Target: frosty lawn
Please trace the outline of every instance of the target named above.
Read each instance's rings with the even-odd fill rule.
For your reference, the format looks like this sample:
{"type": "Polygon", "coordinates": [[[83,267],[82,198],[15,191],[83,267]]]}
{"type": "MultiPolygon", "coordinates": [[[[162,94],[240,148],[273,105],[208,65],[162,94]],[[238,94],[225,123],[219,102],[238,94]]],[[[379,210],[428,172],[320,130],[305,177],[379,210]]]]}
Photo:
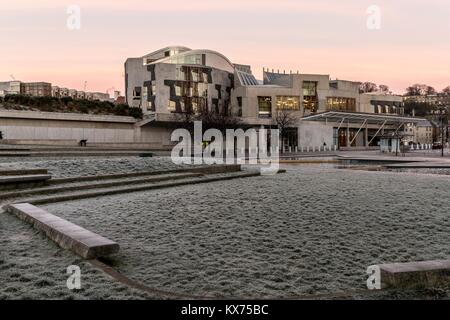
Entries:
{"type": "Polygon", "coordinates": [[[171,170],[186,167],[186,165],[176,165],[171,162],[170,158],[166,157],[145,158],[137,157],[115,157],[107,158],[101,157],[75,158],[33,158],[29,159],[19,158],[0,158],[0,170],[25,169],[48,169],[49,173],[55,178],[63,178],[83,176],[105,175],[110,174],[135,172],[144,171],[156,171],[171,170]]]}
{"type": "Polygon", "coordinates": [[[311,166],[288,166],[288,174],[219,182],[101,198],[93,200],[83,200],[44,206],[48,211],[120,243],[121,251],[114,259],[114,267],[125,275],[152,288],[196,295],[235,297],[287,297],[306,294],[331,293],[365,288],[367,266],[374,264],[450,258],[450,218],[448,214],[450,177],[344,170],[311,166]]]}

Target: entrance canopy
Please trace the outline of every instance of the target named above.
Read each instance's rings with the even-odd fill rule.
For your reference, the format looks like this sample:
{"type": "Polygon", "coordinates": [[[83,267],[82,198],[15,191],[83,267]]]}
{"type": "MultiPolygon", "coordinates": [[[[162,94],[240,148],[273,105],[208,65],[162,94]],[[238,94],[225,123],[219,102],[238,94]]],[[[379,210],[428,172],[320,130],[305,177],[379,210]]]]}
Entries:
{"type": "Polygon", "coordinates": [[[392,115],[386,114],[386,115],[367,113],[348,112],[334,111],[325,111],[327,112],[318,113],[304,117],[300,120],[307,121],[324,121],[337,122],[362,123],[371,124],[390,125],[410,123],[417,123],[426,119],[422,118],[416,118],[396,115],[392,115]]]}

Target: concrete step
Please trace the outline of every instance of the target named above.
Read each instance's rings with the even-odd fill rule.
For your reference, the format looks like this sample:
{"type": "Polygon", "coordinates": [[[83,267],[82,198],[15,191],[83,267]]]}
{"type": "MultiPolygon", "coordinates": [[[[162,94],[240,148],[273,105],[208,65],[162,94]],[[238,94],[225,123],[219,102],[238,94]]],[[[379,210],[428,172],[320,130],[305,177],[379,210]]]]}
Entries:
{"type": "Polygon", "coordinates": [[[34,205],[67,201],[105,196],[143,191],[157,189],[169,188],[179,186],[204,183],[227,180],[260,176],[260,171],[243,171],[241,172],[221,173],[217,174],[203,175],[196,177],[179,179],[175,180],[175,179],[159,182],[147,183],[141,184],[137,186],[115,187],[110,187],[98,189],[88,192],[64,192],[58,195],[41,197],[23,200],[22,202],[30,203],[34,205]]]}
{"type": "Polygon", "coordinates": [[[91,181],[85,182],[63,184],[55,187],[48,187],[28,189],[23,190],[0,193],[0,199],[2,200],[40,194],[53,194],[72,191],[88,190],[130,185],[137,185],[172,180],[176,180],[197,177],[202,175],[202,173],[179,173],[169,174],[153,175],[149,177],[133,178],[123,178],[108,180],[104,180],[104,182],[98,183],[92,183],[91,181]]]}
{"type": "Polygon", "coordinates": [[[51,175],[45,174],[37,174],[33,175],[21,175],[11,176],[13,175],[0,176],[0,190],[4,190],[20,188],[28,187],[33,186],[39,186],[45,184],[50,178],[51,180],[51,175]]]}
{"type": "Polygon", "coordinates": [[[18,170],[0,170],[0,176],[10,176],[29,175],[37,175],[44,174],[44,175],[48,174],[48,170],[46,169],[20,169],[18,170]]]}
{"type": "Polygon", "coordinates": [[[125,173],[104,175],[91,176],[87,176],[67,178],[62,178],[52,179],[48,184],[64,184],[74,182],[92,181],[103,180],[112,180],[122,178],[140,177],[147,176],[167,174],[182,173],[198,173],[207,174],[216,173],[237,172],[241,172],[241,165],[217,165],[213,166],[192,166],[184,168],[170,170],[154,171],[145,171],[125,173]]]}

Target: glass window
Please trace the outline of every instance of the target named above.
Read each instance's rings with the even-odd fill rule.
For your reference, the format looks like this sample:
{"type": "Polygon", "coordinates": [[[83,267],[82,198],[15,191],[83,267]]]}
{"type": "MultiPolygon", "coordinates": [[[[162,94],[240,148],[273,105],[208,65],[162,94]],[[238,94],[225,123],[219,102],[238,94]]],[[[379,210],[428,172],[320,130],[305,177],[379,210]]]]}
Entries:
{"type": "Polygon", "coordinates": [[[300,97],[296,96],[277,96],[277,109],[280,110],[290,110],[299,111],[300,109],[300,97]]]}
{"type": "MultiPolygon", "coordinates": [[[[356,99],[352,98],[334,97],[327,97],[327,110],[341,111],[345,111],[356,112],[356,99]]],[[[376,109],[374,113],[377,113],[376,109]]]]}
{"type": "Polygon", "coordinates": [[[175,101],[169,100],[168,107],[168,111],[171,112],[175,112],[176,110],[176,105],[175,101]]]}
{"type": "Polygon", "coordinates": [[[317,94],[317,82],[309,81],[304,81],[303,84],[303,95],[306,96],[316,96],[317,94]]]}
{"type": "Polygon", "coordinates": [[[317,112],[318,108],[317,86],[317,82],[309,81],[304,81],[302,86],[303,92],[303,102],[305,110],[309,110],[312,112],[317,112]]]}
{"type": "Polygon", "coordinates": [[[273,115],[271,113],[272,109],[272,98],[269,96],[258,96],[259,118],[260,117],[264,117],[269,118],[273,115]]]}

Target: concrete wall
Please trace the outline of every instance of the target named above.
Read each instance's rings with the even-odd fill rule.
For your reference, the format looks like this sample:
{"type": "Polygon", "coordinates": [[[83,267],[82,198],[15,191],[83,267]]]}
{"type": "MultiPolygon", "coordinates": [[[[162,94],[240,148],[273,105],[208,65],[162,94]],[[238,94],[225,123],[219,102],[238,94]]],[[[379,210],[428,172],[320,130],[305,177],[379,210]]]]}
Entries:
{"type": "Polygon", "coordinates": [[[333,126],[326,125],[319,123],[312,122],[302,121],[298,129],[299,142],[299,146],[308,147],[322,147],[325,142],[328,147],[333,146],[333,126]]]}
{"type": "Polygon", "coordinates": [[[129,117],[101,116],[42,112],[1,111],[0,114],[0,131],[2,131],[4,139],[13,140],[77,140],[88,139],[89,142],[102,143],[117,142],[121,143],[130,142],[134,142],[134,134],[135,130],[134,126],[135,120],[129,117]]]}

